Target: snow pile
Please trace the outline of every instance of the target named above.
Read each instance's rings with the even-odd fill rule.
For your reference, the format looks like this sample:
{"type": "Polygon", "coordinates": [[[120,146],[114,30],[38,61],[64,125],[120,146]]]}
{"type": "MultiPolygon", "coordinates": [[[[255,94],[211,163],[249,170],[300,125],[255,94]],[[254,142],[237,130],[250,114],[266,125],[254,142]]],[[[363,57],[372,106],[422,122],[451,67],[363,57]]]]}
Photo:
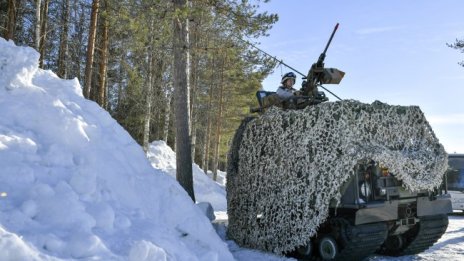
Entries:
{"type": "Polygon", "coordinates": [[[225,243],[220,239],[207,219],[174,179],[159,170],[153,169],[139,145],[96,103],[83,99],[78,80],[61,80],[53,72],[37,69],[38,55],[32,48],[19,47],[0,38],[0,218],[0,260],[60,260],[64,259],[109,260],[233,260],[225,243]]]}
{"type": "Polygon", "coordinates": [[[292,250],[296,246],[302,245],[316,233],[316,229],[328,216],[329,203],[333,200],[338,203],[340,198],[339,188],[354,174],[354,168],[358,161],[365,159],[371,159],[387,167],[398,179],[403,181],[405,188],[413,191],[433,189],[441,184],[443,174],[447,167],[447,156],[442,145],[438,141],[420,109],[415,106],[392,106],[378,102],[370,105],[351,100],[337,102],[325,103],[302,110],[290,110],[286,111],[276,108],[270,110],[258,118],[245,120],[234,138],[229,159],[227,191],[229,223],[228,235],[241,245],[278,253],[292,250]]]}
{"type": "MultiPolygon", "coordinates": [[[[192,164],[195,199],[199,202],[209,202],[215,211],[227,211],[226,196],[224,185],[221,185],[215,182],[208,176],[204,172],[197,164],[192,164]]],[[[147,155],[153,167],[168,173],[175,178],[176,174],[176,153],[163,141],[155,141],[150,144],[147,155]]],[[[225,176],[223,172],[218,175],[218,181],[224,182],[225,176]]]]}
{"type": "MultiPolygon", "coordinates": [[[[218,170],[217,175],[217,181],[220,185],[224,187],[226,186],[227,178],[227,173],[225,172],[221,172],[223,171],[218,170]]],[[[211,178],[213,174],[210,172],[208,172],[208,174],[211,178]]]]}

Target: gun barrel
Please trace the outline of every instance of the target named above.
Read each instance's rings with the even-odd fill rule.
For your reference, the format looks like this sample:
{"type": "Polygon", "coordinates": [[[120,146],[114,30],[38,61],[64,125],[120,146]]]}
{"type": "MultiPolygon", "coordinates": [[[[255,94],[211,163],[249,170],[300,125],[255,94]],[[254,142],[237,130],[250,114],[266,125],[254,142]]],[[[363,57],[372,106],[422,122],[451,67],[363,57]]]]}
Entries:
{"type": "Polygon", "coordinates": [[[325,57],[325,54],[334,36],[334,35],[338,28],[339,24],[338,22],[335,26],[335,27],[332,33],[326,46],[323,52],[324,55],[320,55],[323,56],[325,57]]]}

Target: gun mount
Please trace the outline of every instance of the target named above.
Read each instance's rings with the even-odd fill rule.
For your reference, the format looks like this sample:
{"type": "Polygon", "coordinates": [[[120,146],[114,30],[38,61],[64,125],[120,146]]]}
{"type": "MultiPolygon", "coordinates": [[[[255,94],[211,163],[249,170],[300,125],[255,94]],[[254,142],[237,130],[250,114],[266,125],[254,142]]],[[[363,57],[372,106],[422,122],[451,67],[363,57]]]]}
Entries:
{"type": "Polygon", "coordinates": [[[324,63],[327,51],[338,28],[339,24],[337,23],[323,51],[318,58],[317,62],[313,63],[307,75],[306,76],[281,61],[278,61],[291,69],[304,76],[302,85],[299,94],[284,100],[278,97],[274,92],[262,91],[258,91],[256,95],[259,104],[259,108],[252,108],[250,112],[264,112],[269,107],[274,106],[293,109],[300,109],[323,102],[328,101],[328,99],[324,92],[318,90],[319,86],[341,100],[340,98],[322,86],[322,84],[339,84],[346,73],[335,68],[325,68],[324,63]]]}
{"type": "Polygon", "coordinates": [[[337,23],[328,41],[324,50],[320,55],[316,63],[312,65],[305,80],[302,85],[302,89],[301,90],[304,96],[317,97],[318,93],[318,89],[317,87],[323,84],[339,84],[344,76],[345,73],[335,68],[324,68],[324,62],[328,48],[338,28],[339,24],[337,23]]]}

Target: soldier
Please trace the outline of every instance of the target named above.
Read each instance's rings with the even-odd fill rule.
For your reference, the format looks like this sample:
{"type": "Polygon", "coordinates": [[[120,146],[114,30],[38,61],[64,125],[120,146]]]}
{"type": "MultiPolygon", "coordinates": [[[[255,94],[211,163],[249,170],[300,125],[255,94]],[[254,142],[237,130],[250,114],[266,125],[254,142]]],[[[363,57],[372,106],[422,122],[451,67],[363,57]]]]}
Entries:
{"type": "Polygon", "coordinates": [[[283,84],[277,88],[276,94],[283,100],[285,100],[295,95],[300,95],[300,92],[293,88],[294,83],[295,85],[296,75],[292,72],[288,72],[282,77],[281,84],[283,84]]]}

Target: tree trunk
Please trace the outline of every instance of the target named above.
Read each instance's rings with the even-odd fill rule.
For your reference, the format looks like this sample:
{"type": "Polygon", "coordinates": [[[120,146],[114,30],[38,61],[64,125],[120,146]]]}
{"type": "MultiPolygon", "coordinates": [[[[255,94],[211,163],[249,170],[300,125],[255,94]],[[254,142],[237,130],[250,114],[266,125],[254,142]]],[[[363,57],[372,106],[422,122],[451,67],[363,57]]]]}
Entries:
{"type": "Polygon", "coordinates": [[[217,179],[217,174],[219,158],[219,145],[221,141],[221,128],[222,122],[223,102],[224,80],[224,73],[225,57],[222,63],[220,88],[219,101],[218,111],[216,119],[216,134],[215,149],[214,153],[213,170],[213,180],[216,181],[217,179]]]}
{"type": "Polygon", "coordinates": [[[40,53],[39,64],[39,68],[44,68],[45,53],[47,36],[48,24],[47,26],[48,21],[48,17],[49,1],[51,0],[45,0],[41,15],[41,28],[40,45],[39,49],[40,53]]]}
{"type": "Polygon", "coordinates": [[[152,77],[153,64],[152,60],[153,60],[152,54],[149,54],[148,71],[149,69],[147,83],[146,82],[147,87],[147,91],[145,99],[144,121],[143,138],[142,136],[143,144],[143,149],[146,153],[148,150],[149,145],[150,129],[151,112],[152,104],[152,89],[153,91],[152,84],[152,77]]]}
{"type": "Polygon", "coordinates": [[[149,38],[148,47],[147,72],[148,72],[146,84],[147,88],[145,104],[144,119],[143,142],[143,148],[146,153],[149,147],[150,127],[151,113],[153,94],[153,71],[154,65],[153,67],[154,59],[153,47],[154,35],[154,19],[150,23],[149,38]]]}
{"type": "Polygon", "coordinates": [[[166,143],[167,145],[169,132],[170,123],[171,105],[172,94],[168,94],[166,98],[166,106],[164,122],[163,135],[163,141],[167,142],[166,143]]]}
{"type": "Polygon", "coordinates": [[[6,29],[4,36],[5,39],[8,40],[14,40],[14,36],[16,23],[17,11],[17,5],[16,0],[9,0],[8,3],[8,19],[6,29]]]}
{"type": "Polygon", "coordinates": [[[124,98],[124,83],[126,76],[123,66],[125,59],[125,52],[122,52],[119,57],[118,59],[119,67],[118,65],[118,70],[116,74],[116,78],[114,81],[116,82],[117,88],[117,104],[113,107],[115,107],[115,111],[121,111],[122,109],[123,102],[124,98]]]}
{"type": "Polygon", "coordinates": [[[36,15],[35,34],[35,46],[37,51],[39,51],[40,47],[40,41],[41,31],[40,33],[41,25],[41,0],[36,0],[36,15]]]}
{"type": "Polygon", "coordinates": [[[203,170],[206,175],[209,167],[209,159],[211,139],[210,140],[212,126],[211,115],[212,114],[208,113],[207,123],[206,138],[204,146],[204,161],[203,170]]]}
{"type": "Polygon", "coordinates": [[[60,42],[58,62],[58,76],[62,78],[67,78],[67,68],[66,63],[68,52],[68,42],[69,20],[69,13],[70,7],[69,0],[65,0],[62,4],[62,26],[60,37],[60,42]]]}
{"type": "MultiPolygon", "coordinates": [[[[179,15],[173,18],[173,37],[174,65],[174,74],[173,72],[174,81],[176,112],[176,164],[177,168],[176,173],[176,178],[194,202],[195,200],[193,185],[191,146],[189,138],[189,78],[189,49],[188,26],[188,20],[179,15]]],[[[175,11],[187,8],[185,0],[173,0],[175,11]]]]}
{"type": "Polygon", "coordinates": [[[192,157],[192,162],[195,162],[196,147],[197,133],[197,119],[196,114],[191,117],[193,117],[192,122],[191,139],[191,144],[192,149],[191,153],[192,157]]]}
{"type": "Polygon", "coordinates": [[[70,43],[74,46],[73,55],[73,62],[75,65],[75,75],[80,81],[82,78],[82,73],[81,69],[82,57],[84,56],[83,52],[80,47],[84,45],[84,38],[85,32],[84,28],[85,22],[85,10],[83,5],[80,6],[80,11],[76,7],[76,12],[75,17],[76,15],[79,19],[77,23],[76,32],[77,37],[73,39],[76,41],[70,43]]]}
{"type": "Polygon", "coordinates": [[[212,123],[211,119],[212,115],[211,111],[212,109],[213,91],[214,73],[215,56],[213,55],[211,66],[211,78],[210,83],[211,83],[209,91],[209,98],[207,110],[207,125],[206,123],[207,128],[205,138],[204,150],[203,161],[203,170],[206,175],[209,165],[209,159],[210,139],[211,133],[212,123]]]}
{"type": "Polygon", "coordinates": [[[158,57],[158,53],[154,52],[153,58],[154,62],[153,68],[154,68],[152,80],[153,95],[152,100],[152,108],[151,112],[152,122],[150,132],[150,136],[149,136],[151,140],[160,140],[161,138],[162,124],[160,123],[161,113],[163,105],[160,105],[162,101],[162,97],[161,90],[163,86],[163,80],[164,59],[159,56],[158,57]]]}
{"type": "Polygon", "coordinates": [[[198,60],[196,56],[197,55],[193,56],[192,57],[192,70],[191,77],[192,81],[191,86],[192,86],[191,99],[190,113],[191,125],[191,137],[192,153],[191,151],[192,157],[192,161],[194,162],[195,161],[196,139],[196,134],[197,122],[196,111],[195,111],[197,99],[196,100],[197,94],[197,84],[199,79],[198,68],[198,60]]]}
{"type": "Polygon", "coordinates": [[[165,84],[163,80],[163,75],[165,72],[165,62],[166,58],[163,54],[159,53],[154,57],[157,62],[157,67],[155,70],[153,80],[153,85],[152,85],[154,89],[153,94],[154,94],[153,101],[154,102],[153,107],[154,109],[152,113],[154,117],[154,123],[155,125],[152,129],[152,136],[156,140],[163,140],[164,128],[164,121],[162,122],[163,117],[164,109],[168,107],[170,103],[166,103],[166,95],[165,91],[163,91],[165,84]]]}
{"type": "Polygon", "coordinates": [[[190,115],[192,128],[191,131],[192,153],[192,161],[195,162],[195,158],[197,145],[197,115],[196,109],[198,108],[198,85],[200,78],[200,53],[198,50],[199,45],[200,37],[198,30],[201,25],[201,20],[202,16],[200,12],[200,15],[193,17],[195,23],[191,31],[191,45],[194,46],[194,50],[192,50],[192,58],[191,65],[192,63],[191,80],[191,84],[192,88],[191,97],[190,115]]]}
{"type": "Polygon", "coordinates": [[[101,41],[102,41],[101,52],[101,57],[99,69],[100,69],[99,74],[99,81],[98,100],[97,98],[99,104],[102,108],[106,109],[106,101],[107,99],[106,94],[107,92],[106,87],[107,71],[108,57],[109,37],[108,35],[109,31],[109,27],[107,15],[109,10],[107,1],[104,1],[105,5],[105,14],[102,15],[103,23],[103,33],[101,41]]]}
{"type": "Polygon", "coordinates": [[[88,40],[87,53],[85,71],[84,93],[84,97],[88,99],[90,96],[91,91],[92,71],[94,56],[95,47],[95,43],[97,24],[99,8],[99,0],[93,0],[92,5],[92,9],[88,40]]]}

